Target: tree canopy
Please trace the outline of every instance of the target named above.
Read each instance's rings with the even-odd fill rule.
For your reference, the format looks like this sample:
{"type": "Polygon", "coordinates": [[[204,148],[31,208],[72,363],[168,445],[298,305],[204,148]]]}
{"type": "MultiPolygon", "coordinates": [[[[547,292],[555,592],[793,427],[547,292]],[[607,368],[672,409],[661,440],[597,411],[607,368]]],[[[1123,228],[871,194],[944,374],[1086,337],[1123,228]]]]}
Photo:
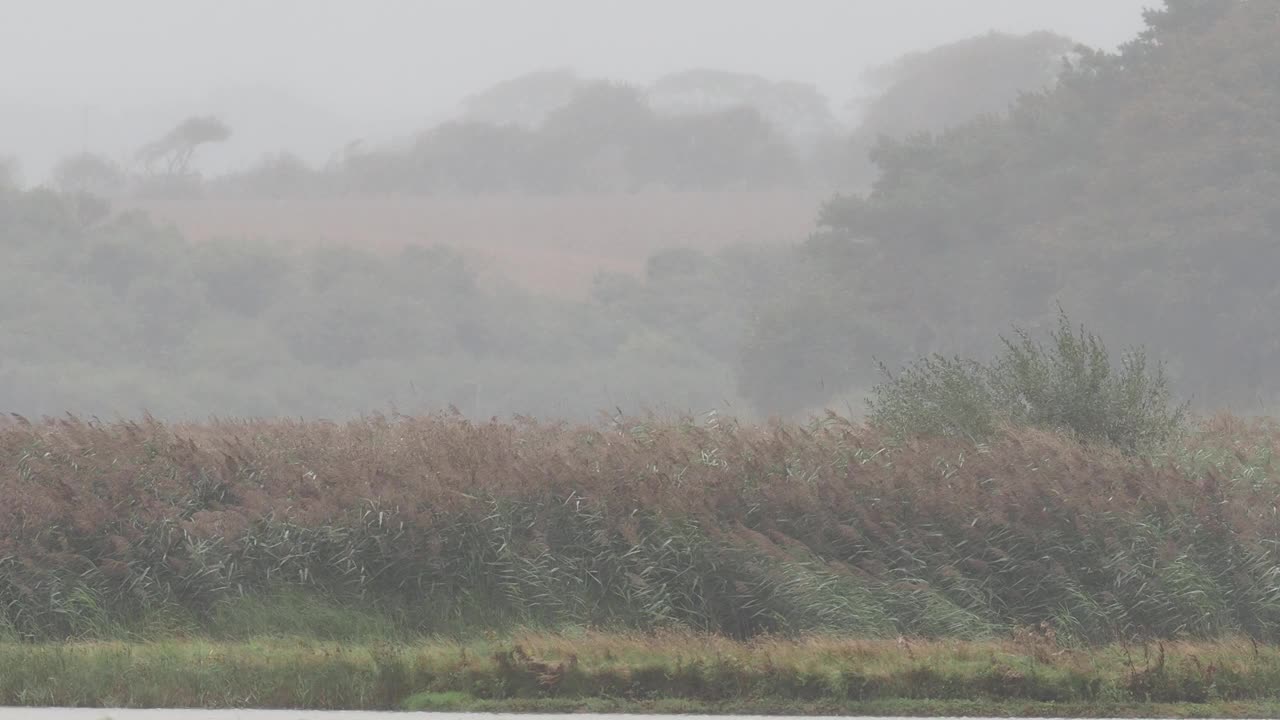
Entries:
{"type": "Polygon", "coordinates": [[[1021,35],[992,32],[906,55],[888,64],[873,68],[864,74],[864,80],[874,91],[873,97],[861,104],[859,133],[871,140],[882,133],[902,138],[919,132],[938,132],[986,114],[1001,114],[1022,92],[1036,92],[1054,84],[1076,44],[1068,38],[1049,32],[1042,31],[1021,35]]]}
{"type": "MultiPolygon", "coordinates": [[[[1169,0],[1165,8],[1148,12],[1146,31],[1114,54],[1083,50],[1051,89],[1022,95],[1004,116],[985,116],[942,131],[880,141],[871,153],[880,173],[870,193],[834,197],[821,211],[820,230],[805,249],[845,292],[816,295],[807,307],[809,318],[839,317],[839,311],[879,318],[902,355],[921,332],[931,337],[931,349],[974,353],[1010,321],[1034,327],[1051,321],[1057,302],[1103,334],[1164,351],[1175,384],[1203,404],[1257,407],[1280,398],[1280,377],[1269,369],[1280,365],[1280,287],[1273,278],[1280,252],[1280,85],[1274,80],[1280,63],[1280,14],[1269,0],[1169,0]]],[[[803,332],[790,325],[793,347],[819,346],[840,325],[815,321],[803,332]]],[[[869,365],[856,337],[847,337],[839,350],[869,365]]]]}

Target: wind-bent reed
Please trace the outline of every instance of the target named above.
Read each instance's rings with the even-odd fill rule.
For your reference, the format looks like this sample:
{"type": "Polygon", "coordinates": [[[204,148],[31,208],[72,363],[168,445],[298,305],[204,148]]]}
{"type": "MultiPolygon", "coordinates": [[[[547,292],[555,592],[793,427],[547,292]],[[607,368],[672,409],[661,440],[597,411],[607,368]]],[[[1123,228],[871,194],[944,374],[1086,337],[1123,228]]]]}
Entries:
{"type": "MultiPolygon", "coordinates": [[[[153,420],[111,423],[73,419],[6,422],[0,437],[0,636],[41,639],[177,632],[232,632],[218,617],[281,596],[314,608],[361,608],[406,633],[523,626],[655,629],[681,627],[739,637],[817,632],[866,637],[991,637],[1045,622],[1066,642],[1243,635],[1263,641],[1280,641],[1280,492],[1271,459],[1280,439],[1275,428],[1223,417],[1210,422],[1167,457],[1133,458],[1043,432],[1016,430],[985,446],[950,440],[921,440],[890,448],[874,431],[833,417],[810,425],[742,426],[723,420],[620,421],[587,427],[522,420],[473,424],[454,417],[375,417],[345,424],[280,421],[168,425],[153,420]]],[[[291,622],[280,612],[263,627],[291,622]]]]}

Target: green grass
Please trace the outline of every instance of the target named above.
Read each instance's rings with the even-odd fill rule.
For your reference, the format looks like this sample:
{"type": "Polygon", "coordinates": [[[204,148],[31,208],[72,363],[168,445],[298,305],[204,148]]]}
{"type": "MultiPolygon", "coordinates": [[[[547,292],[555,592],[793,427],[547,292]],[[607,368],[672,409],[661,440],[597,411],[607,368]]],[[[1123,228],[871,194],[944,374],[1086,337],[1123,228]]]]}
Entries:
{"type": "Polygon", "coordinates": [[[796,640],[758,639],[747,643],[691,634],[522,633],[465,641],[438,639],[402,644],[344,644],[285,637],[225,643],[195,639],[142,643],[0,644],[0,705],[104,707],[250,707],[267,708],[705,712],[995,715],[1271,716],[1280,704],[1280,648],[1258,647],[1247,641],[1160,644],[1138,647],[1063,648],[1044,636],[1029,633],[1015,640],[978,642],[871,641],[821,637],[796,640]]]}
{"type": "Polygon", "coordinates": [[[1051,703],[1028,701],[950,701],[906,700],[863,702],[791,702],[762,699],[739,702],[712,703],[684,700],[637,701],[620,699],[541,699],[445,701],[437,706],[431,693],[410,698],[404,710],[445,712],[670,714],[889,717],[1015,717],[1038,718],[1274,718],[1280,715],[1280,703],[1268,702],[1188,704],[1158,703],[1051,703]]]}

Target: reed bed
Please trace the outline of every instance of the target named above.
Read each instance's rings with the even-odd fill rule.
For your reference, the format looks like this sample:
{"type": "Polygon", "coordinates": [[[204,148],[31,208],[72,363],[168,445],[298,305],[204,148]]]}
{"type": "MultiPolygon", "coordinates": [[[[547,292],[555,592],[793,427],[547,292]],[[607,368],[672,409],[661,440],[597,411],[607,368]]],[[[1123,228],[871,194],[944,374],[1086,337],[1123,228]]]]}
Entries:
{"type": "Polygon", "coordinates": [[[806,425],[743,426],[715,416],[669,420],[615,419],[587,427],[519,419],[475,424],[456,417],[374,417],[352,422],[220,421],[196,425],[63,419],[33,422],[13,417],[0,433],[0,640],[139,639],[185,636],[231,639],[249,634],[342,639],[454,635],[527,627],[642,632],[688,631],[744,640],[769,636],[980,640],[1005,638],[1020,627],[1048,628],[1063,648],[1116,642],[1193,641],[1240,636],[1264,644],[1280,642],[1280,491],[1272,463],[1280,434],[1273,424],[1215,417],[1165,455],[1132,457],[1044,432],[1013,429],[986,446],[946,439],[891,444],[871,429],[833,417],[806,425]]]}

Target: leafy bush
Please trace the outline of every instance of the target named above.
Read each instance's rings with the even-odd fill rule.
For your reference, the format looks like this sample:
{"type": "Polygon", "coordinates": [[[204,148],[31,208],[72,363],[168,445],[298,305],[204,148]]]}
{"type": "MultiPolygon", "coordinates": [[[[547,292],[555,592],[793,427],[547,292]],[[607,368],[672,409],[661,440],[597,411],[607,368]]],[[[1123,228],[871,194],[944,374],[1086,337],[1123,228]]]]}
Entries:
{"type": "Polygon", "coordinates": [[[1030,426],[1069,432],[1081,439],[1105,441],[1131,453],[1161,445],[1180,433],[1184,426],[1187,405],[1175,405],[1163,365],[1149,366],[1144,350],[1134,349],[1124,354],[1117,368],[1100,338],[1081,327],[1075,332],[1065,313],[1061,314],[1047,346],[1033,339],[1027,331],[1015,327],[1016,340],[1002,338],[1004,352],[989,363],[937,355],[918,360],[896,376],[881,366],[889,380],[874,387],[868,400],[871,423],[902,437],[918,435],[962,436],[976,441],[992,437],[1004,425],[1030,426]]]}

